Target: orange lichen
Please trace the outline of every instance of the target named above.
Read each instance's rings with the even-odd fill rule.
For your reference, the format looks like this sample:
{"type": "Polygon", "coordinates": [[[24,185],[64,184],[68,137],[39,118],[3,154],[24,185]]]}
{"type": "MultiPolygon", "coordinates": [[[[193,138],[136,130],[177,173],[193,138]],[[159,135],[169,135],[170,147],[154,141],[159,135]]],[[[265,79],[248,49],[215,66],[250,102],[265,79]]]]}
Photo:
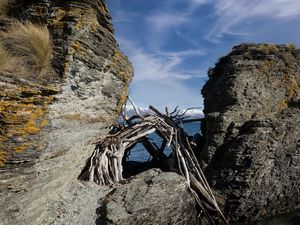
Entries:
{"type": "Polygon", "coordinates": [[[62,18],[66,15],[66,11],[65,10],[61,8],[57,8],[56,12],[54,14],[56,15],[52,18],[54,19],[49,20],[49,25],[55,26],[58,27],[62,27],[64,23],[63,21],[62,23],[62,18]]]}
{"type": "Polygon", "coordinates": [[[5,98],[0,98],[0,119],[1,123],[0,130],[0,166],[4,166],[5,162],[10,156],[13,153],[18,153],[26,151],[30,146],[37,145],[41,145],[38,143],[32,143],[29,136],[38,134],[44,126],[48,125],[47,116],[47,110],[48,106],[53,100],[52,94],[58,93],[58,89],[50,86],[45,88],[37,85],[35,87],[23,85],[17,86],[13,90],[9,89],[4,89],[5,94],[5,98]],[[9,141],[13,137],[22,137],[22,144],[9,141]]]}
{"type": "Polygon", "coordinates": [[[48,120],[44,119],[42,123],[40,124],[40,128],[42,128],[47,125],[49,124],[48,120]]]}
{"type": "Polygon", "coordinates": [[[84,55],[86,54],[86,49],[82,47],[80,42],[78,41],[74,41],[71,45],[72,49],[74,50],[73,53],[74,53],[76,52],[81,54],[84,55]]]}
{"type": "Polygon", "coordinates": [[[6,152],[2,150],[0,150],[0,167],[3,167],[5,164],[5,162],[7,158],[7,152],[6,152]]]}
{"type": "Polygon", "coordinates": [[[13,151],[19,153],[25,151],[27,149],[31,146],[30,143],[24,143],[16,147],[12,148],[13,151]]]}
{"type": "Polygon", "coordinates": [[[128,97],[128,87],[126,86],[123,91],[121,95],[117,104],[118,114],[121,112],[123,106],[126,102],[128,97]]]}
{"type": "Polygon", "coordinates": [[[107,64],[103,70],[105,72],[109,71],[126,83],[129,83],[131,79],[133,72],[131,67],[127,65],[124,65],[124,62],[128,61],[121,51],[116,51],[112,56],[111,61],[107,64]]]}

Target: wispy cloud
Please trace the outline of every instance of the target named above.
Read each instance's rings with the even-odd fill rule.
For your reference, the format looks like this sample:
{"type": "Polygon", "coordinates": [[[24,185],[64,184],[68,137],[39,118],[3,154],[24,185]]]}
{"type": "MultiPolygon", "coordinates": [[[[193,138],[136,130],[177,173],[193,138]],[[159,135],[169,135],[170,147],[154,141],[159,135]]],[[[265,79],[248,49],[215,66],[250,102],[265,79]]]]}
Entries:
{"type": "Polygon", "coordinates": [[[187,73],[180,71],[179,67],[187,58],[198,55],[204,55],[205,53],[198,49],[193,49],[181,51],[164,51],[150,52],[137,45],[133,42],[120,38],[119,40],[124,49],[128,55],[135,68],[135,81],[145,81],[149,80],[156,81],[170,79],[168,80],[185,79],[189,79],[193,78],[195,74],[191,73],[190,71],[187,73]]]}
{"type": "Polygon", "coordinates": [[[166,32],[170,29],[181,26],[189,21],[189,19],[186,13],[172,12],[169,13],[165,12],[159,12],[151,14],[147,17],[146,18],[146,23],[147,21],[149,27],[152,31],[160,33],[162,32],[166,32]]]}
{"type": "Polygon", "coordinates": [[[186,1],[189,5],[190,3],[190,9],[192,10],[197,7],[202,6],[204,4],[206,4],[210,2],[210,0],[183,0],[186,1]]]}
{"type": "Polygon", "coordinates": [[[189,57],[203,55],[207,54],[205,52],[205,51],[198,49],[186,49],[188,50],[178,51],[158,51],[158,53],[165,56],[174,57],[189,57]]]}
{"type": "Polygon", "coordinates": [[[185,107],[203,104],[200,92],[201,86],[207,78],[206,74],[207,68],[213,65],[219,57],[227,53],[235,43],[248,41],[259,42],[295,42],[300,44],[299,39],[300,31],[294,27],[300,23],[300,0],[165,0],[161,1],[145,0],[132,0],[128,1],[120,0],[110,0],[111,8],[113,15],[118,41],[122,49],[134,65],[135,75],[131,88],[131,94],[139,105],[146,107],[150,104],[162,106],[174,106],[179,104],[185,107]]]}
{"type": "Polygon", "coordinates": [[[256,21],[270,19],[276,20],[278,19],[283,20],[287,20],[295,18],[300,16],[300,4],[299,0],[251,0],[253,1],[245,0],[212,0],[211,3],[214,7],[214,14],[217,18],[215,24],[211,30],[206,37],[209,40],[214,41],[218,41],[218,39],[222,38],[224,34],[239,35],[245,35],[249,33],[238,32],[234,30],[235,27],[249,21],[256,21]]]}
{"type": "Polygon", "coordinates": [[[197,79],[202,78],[201,75],[203,76],[202,71],[181,71],[179,67],[188,57],[205,54],[200,50],[196,50],[174,51],[170,52],[166,51],[162,51],[155,53],[151,53],[142,48],[134,43],[124,39],[119,39],[120,42],[133,64],[135,71],[135,76],[133,81],[131,94],[136,100],[137,104],[143,107],[147,107],[149,103],[160,106],[168,106],[172,108],[179,104],[183,107],[188,107],[198,102],[198,106],[202,104],[202,102],[199,90],[192,89],[181,81],[192,79],[197,79]]]}

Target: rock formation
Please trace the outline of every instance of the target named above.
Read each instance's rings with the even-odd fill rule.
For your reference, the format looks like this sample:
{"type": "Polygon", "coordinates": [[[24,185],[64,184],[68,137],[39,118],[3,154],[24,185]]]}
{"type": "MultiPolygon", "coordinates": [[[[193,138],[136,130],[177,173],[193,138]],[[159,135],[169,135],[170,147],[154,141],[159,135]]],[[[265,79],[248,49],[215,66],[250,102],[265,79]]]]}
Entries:
{"type": "Polygon", "coordinates": [[[6,18],[2,18],[0,24],[2,30],[6,29],[14,19],[46,24],[51,32],[54,50],[53,63],[54,72],[48,74],[44,80],[39,78],[23,79],[16,74],[1,73],[0,78],[0,183],[0,202],[1,208],[0,217],[2,225],[21,224],[50,224],[54,216],[51,208],[54,202],[61,198],[62,192],[71,185],[80,173],[81,169],[94,147],[92,143],[102,134],[107,131],[109,125],[116,122],[119,111],[127,96],[127,89],[132,77],[132,68],[126,57],[121,53],[114,37],[113,30],[107,8],[102,0],[70,0],[66,1],[56,0],[29,1],[17,0],[6,18]]]}
{"type": "MultiPolygon", "coordinates": [[[[0,220],[2,225],[21,224],[35,225],[90,224],[198,224],[193,199],[188,193],[183,179],[172,173],[162,173],[157,170],[151,170],[138,176],[129,183],[112,190],[108,188],[75,181],[87,159],[95,147],[93,144],[100,136],[108,131],[108,126],[116,122],[119,111],[127,96],[127,89],[133,74],[132,68],[126,57],[121,53],[115,40],[109,14],[103,0],[16,0],[7,17],[0,16],[0,30],[5,30],[16,20],[46,24],[52,34],[53,50],[52,70],[43,79],[28,75],[26,79],[15,73],[0,72],[0,220]],[[102,196],[103,202],[97,202],[102,196]]],[[[205,168],[205,173],[213,186],[226,213],[232,221],[242,221],[251,220],[283,212],[300,207],[300,125],[300,53],[294,46],[243,44],[233,48],[232,53],[220,59],[214,68],[209,71],[209,80],[202,90],[205,101],[205,117],[202,128],[205,142],[200,154],[205,168]]]]}
{"type": "Polygon", "coordinates": [[[98,210],[99,217],[96,224],[118,225],[120,224],[127,225],[158,224],[161,225],[175,224],[190,225],[195,225],[199,223],[195,206],[195,202],[193,198],[190,194],[184,178],[172,172],[163,172],[158,169],[151,169],[132,178],[130,183],[118,187],[112,190],[103,200],[102,206],[98,210]]]}
{"type": "Polygon", "coordinates": [[[209,181],[220,196],[220,201],[223,202],[225,213],[234,221],[253,220],[298,208],[300,208],[300,125],[300,52],[292,45],[243,44],[233,48],[230,54],[220,59],[214,68],[209,71],[209,80],[203,88],[205,118],[202,127],[205,142],[201,154],[206,168],[205,172],[209,181]]]}

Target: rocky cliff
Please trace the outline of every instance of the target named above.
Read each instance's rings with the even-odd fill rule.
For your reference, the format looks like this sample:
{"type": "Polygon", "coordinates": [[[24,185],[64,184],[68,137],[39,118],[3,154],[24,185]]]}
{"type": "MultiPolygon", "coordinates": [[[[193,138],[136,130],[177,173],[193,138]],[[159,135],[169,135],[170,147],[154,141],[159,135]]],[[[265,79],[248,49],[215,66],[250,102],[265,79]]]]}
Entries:
{"type": "Polygon", "coordinates": [[[253,220],[298,208],[300,207],[300,118],[300,51],[291,45],[242,44],[233,48],[230,54],[220,59],[216,66],[209,71],[209,80],[203,88],[205,118],[202,128],[205,141],[201,154],[206,167],[205,172],[209,181],[220,196],[220,200],[228,217],[235,221],[253,220]]]}
{"type": "Polygon", "coordinates": [[[0,199],[1,210],[0,215],[1,224],[5,225],[18,224],[50,224],[54,219],[53,206],[58,200],[62,201],[63,192],[72,186],[87,158],[92,152],[94,147],[92,143],[102,134],[107,131],[108,126],[116,121],[119,111],[127,96],[127,89],[133,73],[132,68],[126,57],[121,53],[115,40],[109,14],[106,6],[102,0],[70,0],[66,1],[56,0],[29,1],[17,0],[8,13],[8,17],[1,17],[0,25],[2,30],[7,29],[13,20],[30,21],[47,25],[51,33],[53,45],[53,55],[52,64],[54,72],[48,73],[44,79],[33,77],[27,79],[11,73],[1,73],[0,78],[0,199]]]}

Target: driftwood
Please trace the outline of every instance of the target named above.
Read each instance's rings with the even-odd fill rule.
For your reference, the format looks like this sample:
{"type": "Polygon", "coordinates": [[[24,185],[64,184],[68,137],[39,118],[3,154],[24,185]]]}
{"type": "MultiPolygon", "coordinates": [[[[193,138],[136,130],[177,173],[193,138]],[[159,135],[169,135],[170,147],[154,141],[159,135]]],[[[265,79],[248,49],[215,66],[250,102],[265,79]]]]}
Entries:
{"type": "Polygon", "coordinates": [[[124,124],[111,132],[111,133],[96,143],[96,147],[93,153],[87,161],[86,165],[78,179],[93,181],[100,185],[112,185],[124,180],[123,175],[122,159],[126,156],[127,151],[138,142],[141,142],[153,158],[163,162],[168,157],[162,152],[167,145],[172,149],[178,170],[178,173],[185,177],[187,185],[200,208],[207,218],[210,224],[216,224],[215,219],[212,215],[218,213],[219,217],[227,224],[229,224],[222,213],[197,160],[188,137],[180,125],[186,121],[185,113],[180,114],[177,108],[170,114],[167,109],[165,115],[152,106],[148,107],[153,113],[146,115],[141,115],[133,103],[136,115],[128,118],[123,113],[124,124]],[[160,136],[163,140],[163,144],[159,147],[148,139],[147,136],[154,132],[160,136]]]}

